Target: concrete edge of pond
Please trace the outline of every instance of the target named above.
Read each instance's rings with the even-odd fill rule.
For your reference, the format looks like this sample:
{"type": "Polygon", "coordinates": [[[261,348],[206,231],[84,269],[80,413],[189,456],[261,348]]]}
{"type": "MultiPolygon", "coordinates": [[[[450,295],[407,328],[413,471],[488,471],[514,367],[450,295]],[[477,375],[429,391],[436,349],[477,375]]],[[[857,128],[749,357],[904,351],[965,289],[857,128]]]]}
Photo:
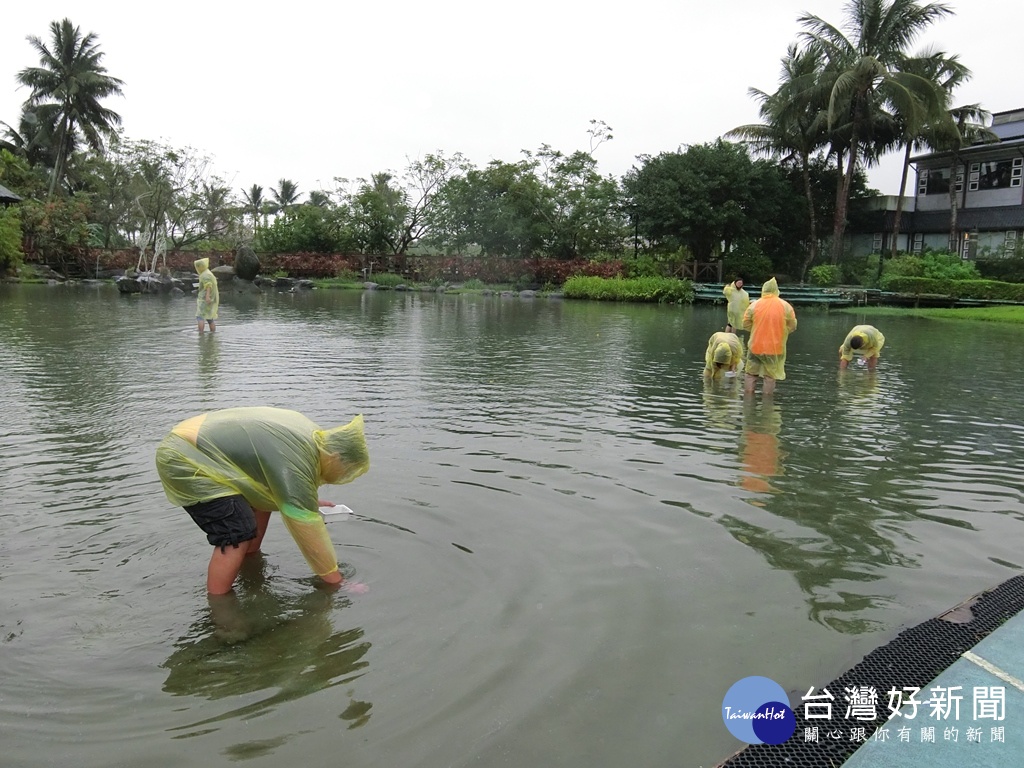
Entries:
{"type": "Polygon", "coordinates": [[[971,765],[1000,766],[1018,765],[1024,746],[1024,616],[1024,574],[975,595],[941,615],[901,631],[892,641],[874,650],[840,677],[813,691],[816,702],[826,689],[833,695],[830,717],[824,718],[819,708],[807,719],[809,707],[793,706],[796,726],[792,736],[782,744],[749,745],[722,762],[715,768],[815,768],[901,766],[916,768],[971,765]],[[870,685],[878,695],[874,718],[851,717],[845,692],[870,685]],[[919,687],[915,705],[905,702],[891,717],[887,706],[889,690],[901,691],[919,687]],[[982,717],[978,718],[978,689],[989,691],[1002,688],[1006,699],[1001,703],[983,695],[982,717]],[[937,715],[929,703],[934,687],[946,698],[947,710],[937,715]],[[1008,719],[1011,725],[1001,729],[1008,719]]]}

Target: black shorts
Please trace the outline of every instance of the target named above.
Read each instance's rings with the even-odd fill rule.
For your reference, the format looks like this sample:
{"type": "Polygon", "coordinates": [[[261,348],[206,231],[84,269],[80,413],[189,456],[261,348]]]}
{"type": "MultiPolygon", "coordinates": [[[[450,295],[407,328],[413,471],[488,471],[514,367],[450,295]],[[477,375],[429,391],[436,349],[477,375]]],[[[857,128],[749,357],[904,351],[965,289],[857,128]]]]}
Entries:
{"type": "Polygon", "coordinates": [[[227,546],[237,547],[240,543],[254,539],[257,535],[257,527],[255,515],[250,505],[240,494],[215,499],[184,507],[194,521],[207,535],[208,542],[214,546],[219,546],[223,552],[227,546]]]}

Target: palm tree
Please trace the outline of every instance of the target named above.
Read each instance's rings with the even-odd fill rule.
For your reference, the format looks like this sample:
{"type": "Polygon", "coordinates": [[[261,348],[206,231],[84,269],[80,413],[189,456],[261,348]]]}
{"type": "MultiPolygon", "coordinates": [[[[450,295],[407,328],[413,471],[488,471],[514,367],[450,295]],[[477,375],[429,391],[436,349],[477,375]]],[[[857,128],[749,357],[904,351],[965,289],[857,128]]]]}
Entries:
{"type": "MultiPolygon", "coordinates": [[[[911,66],[920,68],[916,73],[937,83],[946,94],[946,103],[940,111],[934,115],[915,133],[909,132],[909,126],[903,126],[902,137],[905,145],[901,183],[894,220],[890,250],[890,257],[896,257],[904,200],[912,150],[926,144],[929,136],[935,137],[937,131],[954,119],[952,110],[948,110],[948,101],[957,87],[967,81],[971,75],[970,70],[960,63],[957,56],[948,56],[939,52],[929,52],[918,56],[911,66]]],[[[954,186],[955,170],[951,175],[950,184],[951,194],[954,186]]],[[[879,258],[879,277],[883,266],[879,258]]],[[[955,202],[951,200],[952,205],[955,209],[955,202]]]]}
{"type": "Polygon", "coordinates": [[[6,123],[0,122],[5,129],[4,138],[0,138],[0,149],[5,149],[17,156],[22,157],[32,166],[40,165],[51,170],[54,165],[54,146],[53,137],[55,130],[56,113],[52,106],[48,109],[44,108],[33,109],[28,107],[23,107],[17,129],[6,123]]]}
{"type": "Polygon", "coordinates": [[[296,184],[292,181],[285,178],[280,179],[276,188],[271,189],[271,195],[274,201],[275,212],[284,212],[297,203],[300,195],[296,184]]]}
{"type": "Polygon", "coordinates": [[[309,194],[308,204],[315,207],[324,208],[328,208],[332,206],[333,202],[330,193],[322,190],[312,190],[309,194]]]}
{"type": "Polygon", "coordinates": [[[266,210],[266,203],[263,197],[264,187],[255,184],[248,190],[242,190],[243,196],[245,203],[244,210],[253,216],[253,229],[254,235],[258,232],[259,218],[266,210]]]}
{"type": "Polygon", "coordinates": [[[110,134],[121,121],[120,116],[100,103],[103,98],[122,94],[123,81],[109,75],[101,62],[104,54],[99,51],[96,37],[92,32],[82,36],[79,28],[66,18],[60,22],[50,22],[52,49],[38,37],[29,36],[28,40],[40,55],[40,66],[23,69],[17,76],[19,83],[32,89],[26,104],[31,107],[50,106],[56,108],[55,161],[48,194],[52,197],[56,185],[65,173],[68,158],[75,146],[77,132],[81,132],[89,146],[98,151],[102,148],[102,136],[110,134]]]}
{"type": "Polygon", "coordinates": [[[944,103],[944,93],[936,83],[915,73],[906,49],[920,33],[935,21],[953,12],[940,2],[921,5],[914,0],[850,0],[847,6],[849,36],[815,15],[803,14],[798,21],[804,29],[802,36],[808,47],[820,52],[834,77],[828,109],[830,127],[844,119],[849,121],[850,133],[846,154],[847,169],[840,174],[833,231],[832,264],[838,263],[845,229],[851,181],[859,165],[872,162],[877,154],[875,129],[882,111],[897,115],[912,134],[944,103]]]}
{"type": "Polygon", "coordinates": [[[950,177],[949,181],[950,209],[950,246],[952,250],[959,241],[957,227],[958,207],[956,180],[960,166],[961,153],[964,148],[974,144],[997,141],[999,137],[984,125],[991,115],[977,104],[971,104],[948,110],[940,121],[929,127],[923,138],[925,144],[937,152],[948,152],[950,156],[950,177]]]}
{"type": "Polygon", "coordinates": [[[826,145],[826,123],[825,102],[821,87],[821,57],[819,52],[811,49],[802,51],[793,43],[782,60],[782,78],[778,90],[771,94],[752,88],[747,92],[762,103],[759,112],[765,123],[739,126],[725,135],[744,139],[754,153],[779,159],[783,163],[794,163],[800,170],[808,205],[809,233],[808,255],[804,263],[804,271],[816,261],[819,237],[812,181],[810,172],[812,156],[826,145]]]}

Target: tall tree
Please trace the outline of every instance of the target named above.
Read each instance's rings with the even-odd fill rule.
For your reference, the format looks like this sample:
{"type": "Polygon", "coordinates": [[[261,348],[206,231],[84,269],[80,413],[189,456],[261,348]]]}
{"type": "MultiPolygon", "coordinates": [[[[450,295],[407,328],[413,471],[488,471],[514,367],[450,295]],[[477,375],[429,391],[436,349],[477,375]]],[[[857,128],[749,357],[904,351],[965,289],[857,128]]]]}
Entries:
{"type": "Polygon", "coordinates": [[[271,189],[271,196],[273,200],[274,213],[283,213],[298,204],[300,195],[297,185],[293,181],[283,178],[279,180],[277,187],[271,189]]]}
{"type": "MultiPolygon", "coordinates": [[[[935,138],[942,134],[951,134],[950,121],[956,121],[958,111],[971,109],[966,107],[949,111],[948,105],[955,89],[968,80],[971,75],[970,70],[961,64],[957,56],[951,56],[938,52],[930,52],[918,56],[916,60],[907,66],[917,68],[917,73],[937,83],[945,94],[945,102],[935,114],[928,116],[924,124],[915,132],[911,132],[910,126],[901,125],[902,139],[905,145],[900,189],[894,218],[890,249],[890,256],[895,259],[897,248],[912,149],[927,143],[927,137],[935,138]]],[[[955,173],[951,173],[950,182],[951,195],[955,186],[955,173]]],[[[955,209],[955,199],[951,196],[951,210],[955,209]]],[[[882,258],[879,262],[879,278],[882,270],[882,258]]]]}
{"type": "Polygon", "coordinates": [[[809,47],[820,53],[834,76],[828,110],[830,127],[848,119],[850,134],[846,152],[846,168],[838,185],[832,247],[832,263],[838,263],[843,246],[851,181],[858,165],[871,163],[875,156],[875,131],[881,111],[898,115],[911,132],[916,131],[945,102],[941,88],[934,82],[915,73],[907,51],[911,43],[934,22],[952,12],[948,6],[938,3],[920,4],[914,0],[851,0],[846,4],[848,34],[813,14],[803,14],[798,21],[804,29],[802,36],[809,47]]]}
{"type": "Polygon", "coordinates": [[[257,234],[259,227],[260,217],[264,215],[266,211],[266,202],[264,196],[264,187],[254,184],[247,190],[243,190],[244,206],[244,211],[251,214],[253,218],[253,235],[257,234]]]}
{"type": "Polygon", "coordinates": [[[76,146],[77,134],[81,133],[88,145],[96,150],[101,149],[103,135],[109,135],[121,121],[119,114],[101,104],[101,99],[122,94],[123,81],[109,75],[102,63],[103,54],[99,49],[95,33],[84,34],[66,18],[60,22],[55,21],[50,23],[51,45],[32,35],[27,39],[40,55],[40,66],[23,69],[18,75],[18,82],[32,90],[26,103],[29,107],[52,106],[56,108],[55,160],[48,193],[51,198],[57,184],[63,180],[69,156],[76,146]]]}
{"type": "MultiPolygon", "coordinates": [[[[958,224],[958,192],[956,188],[956,179],[961,170],[961,153],[964,148],[974,144],[997,141],[999,137],[983,124],[989,119],[989,113],[976,104],[970,104],[948,110],[939,121],[931,125],[923,137],[925,144],[938,152],[948,152],[950,156],[949,181],[950,211],[950,249],[954,249],[959,241],[958,224]]],[[[963,174],[965,184],[967,174],[963,174]]]]}
{"type": "Polygon", "coordinates": [[[815,195],[811,175],[811,160],[826,144],[827,114],[827,94],[821,86],[821,53],[812,49],[802,51],[793,43],[782,60],[782,73],[779,87],[772,95],[753,88],[749,90],[750,95],[761,102],[760,113],[763,123],[741,126],[729,132],[725,136],[744,139],[754,153],[774,158],[786,165],[792,165],[799,169],[807,202],[808,234],[806,254],[801,271],[801,276],[817,261],[819,240],[815,195]]]}

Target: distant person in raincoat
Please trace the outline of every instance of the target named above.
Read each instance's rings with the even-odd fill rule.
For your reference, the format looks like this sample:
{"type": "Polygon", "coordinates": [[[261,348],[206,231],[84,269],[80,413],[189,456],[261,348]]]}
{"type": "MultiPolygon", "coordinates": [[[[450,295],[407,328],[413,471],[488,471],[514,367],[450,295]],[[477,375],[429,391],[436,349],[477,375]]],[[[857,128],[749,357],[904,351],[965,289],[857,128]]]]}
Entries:
{"type": "Polygon", "coordinates": [[[705,367],[702,375],[707,379],[720,379],[723,373],[727,376],[734,376],[743,356],[743,349],[741,341],[736,334],[728,332],[716,332],[710,337],[705,357],[705,367]]]}
{"type": "Polygon", "coordinates": [[[201,258],[194,262],[195,269],[199,276],[199,283],[196,316],[197,326],[200,333],[204,332],[204,324],[208,324],[211,332],[215,332],[219,306],[219,291],[216,277],[209,269],[209,258],[201,258]]]}
{"type": "Polygon", "coordinates": [[[745,364],[745,392],[753,394],[757,378],[763,379],[762,391],[765,396],[773,394],[777,381],[785,380],[786,347],[788,335],[797,328],[797,321],[793,307],[779,296],[779,289],[774,276],[762,286],[761,297],[749,305],[743,317],[743,328],[751,332],[745,364]]]}
{"type": "Polygon", "coordinates": [[[848,334],[839,350],[840,358],[840,369],[846,369],[855,356],[860,356],[865,359],[869,370],[875,370],[880,354],[885,342],[884,335],[877,329],[870,325],[856,325],[848,334]]]}
{"type": "Polygon", "coordinates": [[[214,547],[207,573],[207,591],[213,595],[229,593],[246,555],[258,554],[273,510],[278,512],[314,573],[328,584],[339,585],[343,582],[334,548],[318,508],[335,504],[318,499],[318,487],[323,484],[344,484],[367,472],[369,461],[360,415],[344,426],[325,430],[298,412],[272,407],[240,407],[208,412],[177,424],[157,448],[156,465],[166,495],[173,505],[183,506],[214,547]]]}
{"type": "Polygon", "coordinates": [[[725,327],[726,332],[739,334],[743,329],[743,317],[750,303],[749,294],[743,289],[744,281],[741,276],[731,283],[724,285],[723,292],[727,301],[727,323],[725,327]]]}

